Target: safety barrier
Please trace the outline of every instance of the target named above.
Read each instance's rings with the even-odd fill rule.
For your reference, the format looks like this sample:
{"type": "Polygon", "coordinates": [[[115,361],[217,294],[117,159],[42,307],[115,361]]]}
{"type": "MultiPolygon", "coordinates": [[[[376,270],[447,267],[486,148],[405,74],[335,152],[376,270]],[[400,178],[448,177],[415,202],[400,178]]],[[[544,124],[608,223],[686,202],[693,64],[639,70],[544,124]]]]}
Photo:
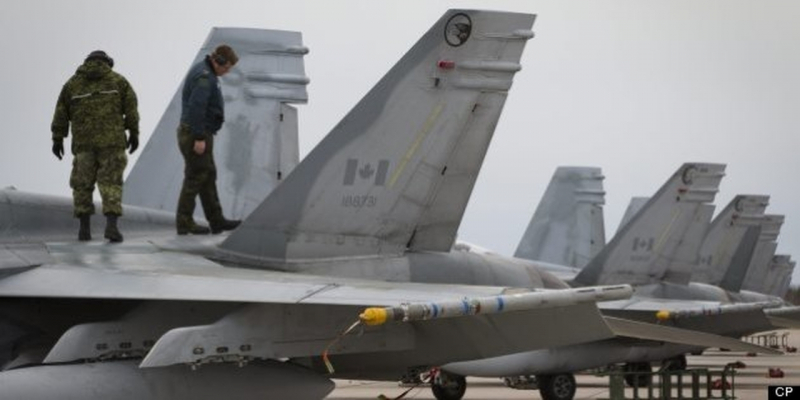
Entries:
{"type": "Polygon", "coordinates": [[[604,375],[609,375],[609,400],[650,400],[659,399],[663,400],[680,399],[713,400],[734,400],[734,379],[736,371],[733,366],[729,365],[722,370],[711,370],[703,368],[679,370],[665,370],[654,372],[627,372],[619,370],[608,371],[604,375]],[[630,384],[626,391],[626,381],[630,384]]]}

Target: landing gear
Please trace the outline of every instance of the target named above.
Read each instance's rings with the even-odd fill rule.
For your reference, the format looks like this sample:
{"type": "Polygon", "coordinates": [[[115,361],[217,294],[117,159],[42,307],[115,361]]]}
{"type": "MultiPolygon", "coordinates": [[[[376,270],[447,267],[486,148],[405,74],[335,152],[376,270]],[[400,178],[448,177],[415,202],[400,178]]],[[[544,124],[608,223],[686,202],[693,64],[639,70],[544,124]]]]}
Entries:
{"type": "Polygon", "coordinates": [[[652,376],[650,374],[652,371],[650,363],[644,362],[638,362],[634,363],[626,363],[623,368],[623,370],[626,374],[624,379],[627,384],[632,387],[645,387],[649,386],[652,380],[652,376]]]}
{"type": "Polygon", "coordinates": [[[543,400],[571,400],[574,398],[576,391],[576,382],[573,374],[569,373],[560,373],[562,374],[546,375],[536,375],[540,393],[543,400]]]}
{"type": "Polygon", "coordinates": [[[464,396],[466,389],[466,379],[462,376],[439,371],[432,381],[431,386],[432,391],[437,400],[460,400],[464,396]]]}
{"type": "Polygon", "coordinates": [[[682,371],[686,370],[687,366],[687,360],[685,355],[681,355],[665,360],[662,361],[661,371],[682,371]]]}
{"type": "Polygon", "coordinates": [[[503,380],[506,386],[513,389],[522,390],[534,390],[538,389],[538,385],[537,381],[535,377],[530,375],[523,375],[525,376],[504,377],[503,380]]]}

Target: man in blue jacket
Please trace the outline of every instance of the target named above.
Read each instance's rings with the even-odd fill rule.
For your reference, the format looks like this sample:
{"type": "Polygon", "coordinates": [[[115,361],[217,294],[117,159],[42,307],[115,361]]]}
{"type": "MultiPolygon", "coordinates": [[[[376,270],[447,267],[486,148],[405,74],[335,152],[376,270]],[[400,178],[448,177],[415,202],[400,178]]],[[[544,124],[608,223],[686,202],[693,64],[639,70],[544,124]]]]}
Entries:
{"type": "Polygon", "coordinates": [[[224,104],[220,86],[219,78],[227,73],[238,62],[238,57],[230,46],[220,45],[209,55],[190,69],[185,79],[182,95],[182,106],[181,121],[178,130],[178,144],[185,162],[184,179],[178,202],[176,221],[178,235],[218,233],[236,228],[241,221],[224,219],[218,196],[216,184],[216,168],[213,156],[213,147],[214,137],[224,122],[224,104]],[[209,228],[195,223],[193,217],[195,206],[195,198],[199,195],[209,228]]]}

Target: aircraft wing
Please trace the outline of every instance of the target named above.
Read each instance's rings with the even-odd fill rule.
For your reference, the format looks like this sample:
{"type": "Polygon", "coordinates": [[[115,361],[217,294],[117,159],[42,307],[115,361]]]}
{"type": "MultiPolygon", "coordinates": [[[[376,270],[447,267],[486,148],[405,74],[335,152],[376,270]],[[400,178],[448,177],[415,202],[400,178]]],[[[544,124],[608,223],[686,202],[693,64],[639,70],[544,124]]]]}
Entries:
{"type": "Polygon", "coordinates": [[[705,348],[720,347],[737,351],[754,352],[766,354],[783,354],[780,351],[746,342],[735,338],[689,330],[611,317],[606,317],[606,321],[615,333],[621,336],[646,340],[654,340],[696,346],[705,348]]]}
{"type": "Polygon", "coordinates": [[[53,261],[43,243],[0,243],[0,280],[4,277],[28,270],[44,263],[53,261]]]}
{"type": "MultiPolygon", "coordinates": [[[[412,351],[421,347],[440,346],[448,352],[430,351],[436,361],[485,357],[512,352],[604,339],[614,336],[595,306],[594,301],[624,298],[630,295],[630,287],[589,288],[529,293],[510,292],[505,287],[419,284],[400,282],[381,282],[226,267],[201,255],[170,250],[184,239],[174,236],[169,245],[155,241],[135,240],[116,245],[98,243],[50,243],[45,246],[51,262],[0,279],[0,297],[18,299],[133,301],[138,305],[130,312],[105,321],[84,323],[69,327],[49,353],[45,362],[50,363],[103,358],[120,350],[101,346],[96,343],[126,343],[127,353],[150,353],[142,366],[163,366],[184,363],[203,363],[210,355],[206,352],[198,354],[196,348],[225,349],[225,357],[274,358],[317,356],[367,307],[406,307],[410,304],[421,304],[429,308],[454,309],[444,304],[457,304],[465,310],[456,318],[434,319],[435,313],[417,321],[397,322],[365,328],[366,333],[344,339],[341,346],[332,349],[331,354],[383,351],[412,351]],[[520,309],[493,310],[485,304],[502,305],[519,296],[534,296],[520,309]],[[198,308],[198,301],[219,312],[204,311],[202,317],[185,319],[176,307],[198,308]],[[540,329],[541,321],[547,321],[548,329],[540,329]]],[[[189,237],[182,246],[188,249],[199,239],[189,237]]],[[[207,241],[221,240],[210,236],[207,241]]]]}
{"type": "Polygon", "coordinates": [[[723,304],[711,301],[698,301],[633,298],[629,300],[606,302],[601,305],[604,315],[638,321],[661,324],[683,329],[735,337],[745,336],[753,333],[775,329],[767,318],[768,309],[779,306],[777,302],[769,302],[738,304],[723,304]]]}

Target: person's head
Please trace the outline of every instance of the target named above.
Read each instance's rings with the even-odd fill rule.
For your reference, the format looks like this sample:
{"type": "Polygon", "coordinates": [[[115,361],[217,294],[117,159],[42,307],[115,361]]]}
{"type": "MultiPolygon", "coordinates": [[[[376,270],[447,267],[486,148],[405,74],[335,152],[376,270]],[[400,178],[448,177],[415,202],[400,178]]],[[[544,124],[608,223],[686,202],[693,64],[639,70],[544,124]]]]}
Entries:
{"type": "Polygon", "coordinates": [[[221,76],[225,75],[238,61],[238,56],[230,46],[222,44],[216,47],[214,51],[210,56],[210,59],[216,75],[221,76]]]}
{"type": "Polygon", "coordinates": [[[84,62],[92,61],[93,60],[98,60],[104,62],[112,69],[114,65],[114,60],[105,52],[101,50],[95,50],[90,53],[86,58],[84,62]]]}

